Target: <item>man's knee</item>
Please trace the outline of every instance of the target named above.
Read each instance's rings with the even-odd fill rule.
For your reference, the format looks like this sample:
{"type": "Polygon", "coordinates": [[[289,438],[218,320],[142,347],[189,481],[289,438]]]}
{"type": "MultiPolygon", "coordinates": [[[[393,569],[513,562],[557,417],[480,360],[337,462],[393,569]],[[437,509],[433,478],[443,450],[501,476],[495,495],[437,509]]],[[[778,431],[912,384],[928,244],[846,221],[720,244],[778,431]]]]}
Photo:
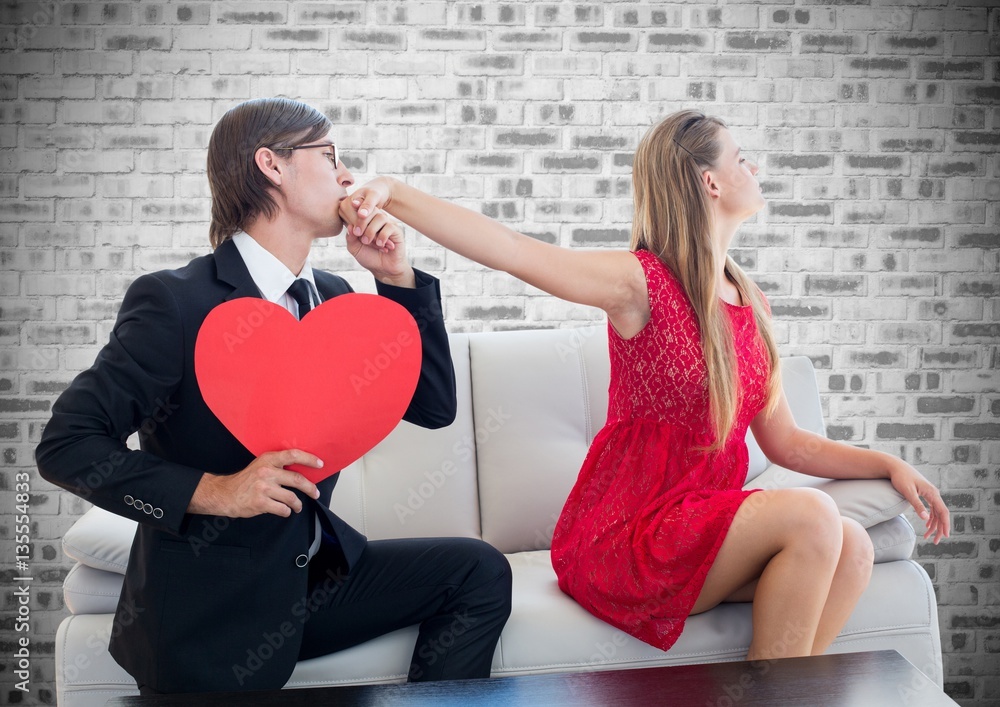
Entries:
{"type": "Polygon", "coordinates": [[[466,584],[470,591],[480,590],[488,592],[492,596],[505,602],[509,611],[512,581],[512,573],[510,565],[505,555],[485,541],[474,539],[460,539],[461,543],[455,547],[463,554],[465,560],[471,567],[466,584]]]}

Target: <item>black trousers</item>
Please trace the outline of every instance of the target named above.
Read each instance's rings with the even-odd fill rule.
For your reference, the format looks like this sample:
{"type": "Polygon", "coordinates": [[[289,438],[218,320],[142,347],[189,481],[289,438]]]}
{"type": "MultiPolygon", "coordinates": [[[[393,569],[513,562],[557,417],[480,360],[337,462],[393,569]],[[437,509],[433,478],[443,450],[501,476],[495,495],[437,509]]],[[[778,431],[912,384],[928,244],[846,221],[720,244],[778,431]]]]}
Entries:
{"type": "Polygon", "coordinates": [[[409,681],[422,681],[489,677],[493,654],[511,609],[511,570],[504,555],[484,541],[464,538],[427,538],[371,541],[349,575],[345,573],[340,549],[325,543],[310,563],[310,613],[299,654],[300,661],[342,650],[403,627],[420,624],[408,674],[409,681]]]}
{"type": "MultiPolygon", "coordinates": [[[[337,652],[406,626],[419,625],[419,631],[408,672],[409,681],[424,681],[489,677],[492,659],[500,634],[511,611],[511,570],[504,555],[484,541],[464,538],[437,538],[370,541],[352,571],[348,575],[341,551],[325,540],[309,565],[308,613],[298,660],[303,660],[337,652]]],[[[162,694],[145,685],[139,686],[140,695],[162,694]]]]}

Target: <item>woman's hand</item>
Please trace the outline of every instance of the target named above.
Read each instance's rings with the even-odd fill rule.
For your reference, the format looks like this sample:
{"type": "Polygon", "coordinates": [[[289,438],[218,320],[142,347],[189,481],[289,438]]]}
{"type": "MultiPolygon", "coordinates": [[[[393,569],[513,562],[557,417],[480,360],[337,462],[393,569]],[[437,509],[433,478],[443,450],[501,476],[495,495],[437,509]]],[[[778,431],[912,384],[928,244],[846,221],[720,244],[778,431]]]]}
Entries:
{"type": "Polygon", "coordinates": [[[950,536],[950,514],[937,488],[913,467],[899,459],[890,467],[889,478],[892,484],[911,504],[919,517],[925,521],[926,525],[925,539],[934,536],[934,544],[938,544],[941,538],[950,536]],[[926,500],[929,508],[925,506],[922,499],[926,500]]]}
{"type": "Polygon", "coordinates": [[[372,180],[360,187],[340,204],[340,214],[346,225],[348,235],[360,238],[363,244],[367,245],[374,242],[377,247],[381,248],[385,246],[387,239],[379,239],[377,231],[371,231],[370,226],[383,209],[387,209],[392,197],[392,180],[385,177],[380,177],[372,180]]]}
{"type": "Polygon", "coordinates": [[[388,180],[381,178],[371,181],[340,203],[340,214],[346,226],[345,236],[347,249],[356,260],[379,280],[388,284],[411,287],[415,286],[415,277],[406,255],[403,231],[399,224],[379,208],[390,200],[391,194],[388,180]]]}

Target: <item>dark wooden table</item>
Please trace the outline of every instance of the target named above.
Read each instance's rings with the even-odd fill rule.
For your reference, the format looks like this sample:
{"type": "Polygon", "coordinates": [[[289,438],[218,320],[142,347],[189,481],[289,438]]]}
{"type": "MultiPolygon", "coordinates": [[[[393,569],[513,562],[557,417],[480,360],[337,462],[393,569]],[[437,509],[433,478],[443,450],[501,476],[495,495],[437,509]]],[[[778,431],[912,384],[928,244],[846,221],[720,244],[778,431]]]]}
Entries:
{"type": "Polygon", "coordinates": [[[116,698],[108,702],[109,707],[266,707],[322,707],[328,705],[342,707],[470,707],[474,706],[533,707],[547,705],[567,707],[685,705],[696,707],[774,707],[807,705],[811,707],[934,707],[957,705],[935,685],[894,650],[766,661],[721,663],[581,673],[567,673],[428,683],[350,686],[233,693],[215,693],[116,698]]]}

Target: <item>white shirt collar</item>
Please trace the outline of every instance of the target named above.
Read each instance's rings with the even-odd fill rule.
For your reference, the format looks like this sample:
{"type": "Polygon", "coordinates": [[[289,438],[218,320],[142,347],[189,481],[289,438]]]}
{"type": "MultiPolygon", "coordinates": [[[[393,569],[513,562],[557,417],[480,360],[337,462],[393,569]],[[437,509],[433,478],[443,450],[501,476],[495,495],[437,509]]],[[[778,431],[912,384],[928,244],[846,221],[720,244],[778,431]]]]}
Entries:
{"type": "MultiPolygon", "coordinates": [[[[257,242],[254,238],[245,232],[239,231],[232,238],[248,270],[251,277],[265,299],[282,306],[297,316],[297,306],[293,298],[287,295],[287,289],[297,277],[306,279],[312,286],[312,298],[317,297],[317,291],[312,268],[307,260],[298,276],[293,273],[274,255],[257,242]]],[[[316,306],[320,302],[314,301],[312,305],[316,306]]]]}

